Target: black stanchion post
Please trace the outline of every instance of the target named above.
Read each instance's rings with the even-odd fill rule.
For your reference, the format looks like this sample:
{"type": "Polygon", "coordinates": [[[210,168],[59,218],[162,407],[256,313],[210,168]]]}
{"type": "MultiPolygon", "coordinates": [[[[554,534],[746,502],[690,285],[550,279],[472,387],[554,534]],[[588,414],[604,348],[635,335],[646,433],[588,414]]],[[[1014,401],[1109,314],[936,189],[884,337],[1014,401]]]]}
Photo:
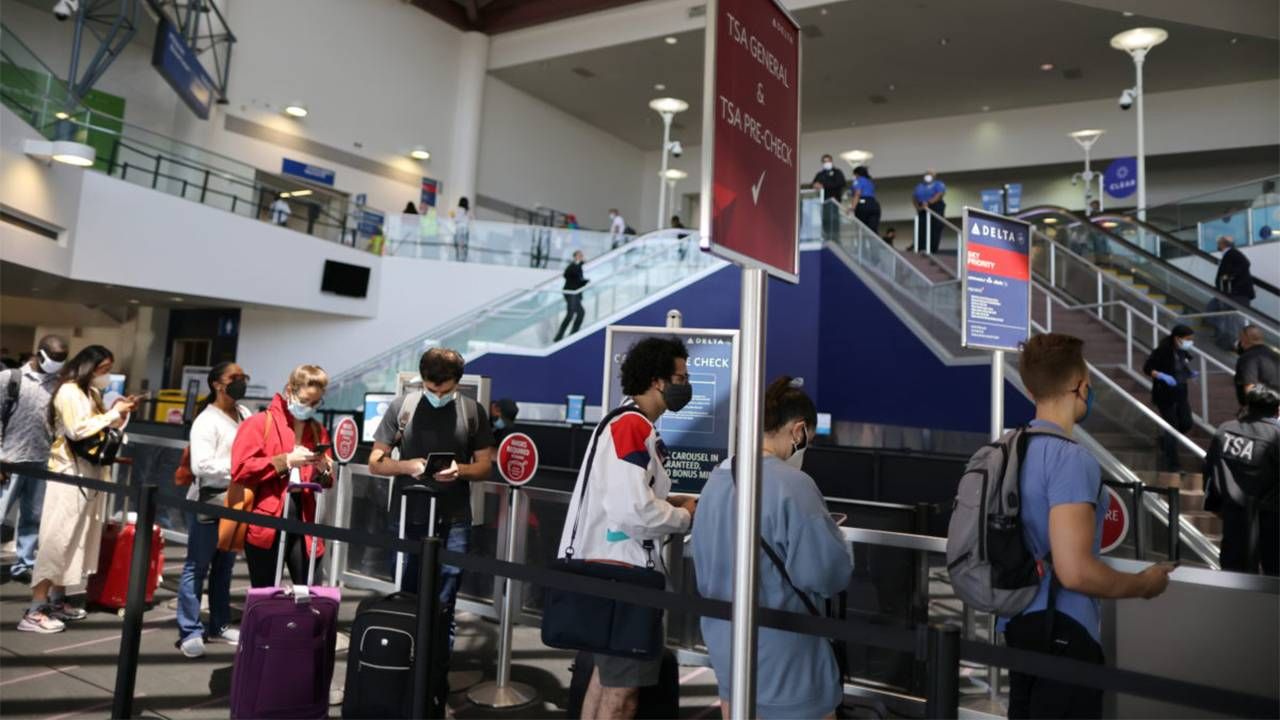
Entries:
{"type": "Polygon", "coordinates": [[[437,673],[436,666],[447,649],[434,647],[433,642],[438,635],[435,628],[441,620],[439,597],[439,556],[441,540],[437,537],[422,538],[418,584],[418,613],[415,644],[417,650],[413,670],[414,675],[412,713],[412,718],[428,718],[431,705],[432,684],[437,673]]]}
{"type": "Polygon", "coordinates": [[[1175,562],[1180,560],[1180,492],[1178,488],[1171,488],[1168,498],[1169,513],[1168,518],[1168,560],[1175,562]]]}
{"type": "Polygon", "coordinates": [[[927,647],[926,718],[958,718],[958,705],[959,687],[958,682],[960,657],[959,650],[960,634],[959,629],[951,625],[931,624],[927,630],[927,647]]]}
{"type": "Polygon", "coordinates": [[[158,487],[153,484],[144,484],[138,490],[137,519],[131,559],[128,589],[114,692],[112,718],[131,718],[139,656],[140,640],[146,601],[146,589],[150,567],[150,559],[156,510],[155,498],[158,487]]]}

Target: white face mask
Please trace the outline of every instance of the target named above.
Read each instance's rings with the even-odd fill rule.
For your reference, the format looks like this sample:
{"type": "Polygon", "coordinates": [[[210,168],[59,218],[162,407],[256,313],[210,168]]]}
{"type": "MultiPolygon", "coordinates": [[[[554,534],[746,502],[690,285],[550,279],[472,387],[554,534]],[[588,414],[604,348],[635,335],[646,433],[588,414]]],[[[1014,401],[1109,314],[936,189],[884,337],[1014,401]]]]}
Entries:
{"type": "Polygon", "coordinates": [[[1194,341],[1190,339],[1180,341],[1180,347],[1184,350],[1191,350],[1194,346],[1194,341]]]}
{"type": "Polygon", "coordinates": [[[831,162],[823,162],[822,166],[825,171],[829,171],[833,169],[833,163],[831,162]]]}
{"type": "Polygon", "coordinates": [[[94,376],[91,382],[91,386],[101,391],[106,389],[110,383],[110,378],[108,374],[103,374],[94,376]]]}
{"type": "Polygon", "coordinates": [[[66,361],[57,361],[50,359],[42,348],[38,353],[40,357],[39,366],[42,372],[48,374],[53,374],[58,372],[64,365],[66,361]]]}
{"type": "Polygon", "coordinates": [[[923,181],[926,183],[930,183],[934,181],[934,176],[931,174],[925,174],[923,177],[923,181]]]}
{"type": "Polygon", "coordinates": [[[793,442],[793,452],[784,462],[788,465],[798,470],[802,470],[804,456],[808,446],[808,435],[806,430],[803,439],[799,442],[793,442]]]}

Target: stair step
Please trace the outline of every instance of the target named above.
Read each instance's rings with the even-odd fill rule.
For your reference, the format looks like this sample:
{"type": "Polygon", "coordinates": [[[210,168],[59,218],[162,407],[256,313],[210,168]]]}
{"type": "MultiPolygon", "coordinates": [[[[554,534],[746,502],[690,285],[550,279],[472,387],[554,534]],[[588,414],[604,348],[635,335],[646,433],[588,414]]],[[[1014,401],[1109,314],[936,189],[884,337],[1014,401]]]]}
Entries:
{"type": "Polygon", "coordinates": [[[1186,513],[1199,511],[1203,510],[1204,500],[1205,493],[1201,490],[1180,490],[1179,494],[1180,506],[1181,512],[1186,513]]]}
{"type": "Polygon", "coordinates": [[[1221,536],[1222,530],[1222,525],[1221,518],[1215,514],[1203,511],[1186,512],[1182,515],[1189,519],[1194,526],[1201,532],[1207,535],[1216,535],[1221,536]]]}

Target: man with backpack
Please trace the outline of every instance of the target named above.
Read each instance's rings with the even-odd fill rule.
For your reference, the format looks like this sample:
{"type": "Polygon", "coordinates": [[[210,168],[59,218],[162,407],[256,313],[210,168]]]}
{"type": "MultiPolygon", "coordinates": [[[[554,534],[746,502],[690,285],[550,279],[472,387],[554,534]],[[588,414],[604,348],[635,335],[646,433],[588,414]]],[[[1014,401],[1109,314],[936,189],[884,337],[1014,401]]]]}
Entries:
{"type": "MultiPolygon", "coordinates": [[[[1173,564],[1156,564],[1137,574],[1118,572],[1100,560],[1101,531],[1107,508],[1099,465],[1089,452],[1071,439],[1075,425],[1087,419],[1094,398],[1080,338],[1052,333],[1033,337],[1022,346],[1019,367],[1022,381],[1037,405],[1035,417],[1027,427],[1014,430],[975,454],[962,479],[948,534],[948,570],[958,596],[977,610],[996,613],[1008,646],[1099,664],[1104,660],[1101,642],[1101,599],[1152,598],[1164,592],[1173,564]]],[[[1102,712],[1102,691],[1011,671],[1009,718],[1099,718],[1102,712]]]]}
{"type": "MultiPolygon", "coordinates": [[[[45,470],[53,434],[47,423],[48,408],[57,383],[57,376],[68,355],[68,342],[60,336],[51,335],[41,338],[36,354],[19,367],[0,372],[0,461],[29,465],[36,469],[45,470]]],[[[18,503],[16,538],[17,559],[10,569],[10,578],[19,581],[30,581],[34,565],[45,485],[45,479],[24,475],[19,471],[5,478],[0,474],[5,486],[0,501],[0,521],[6,519],[13,504],[18,503]]]]}

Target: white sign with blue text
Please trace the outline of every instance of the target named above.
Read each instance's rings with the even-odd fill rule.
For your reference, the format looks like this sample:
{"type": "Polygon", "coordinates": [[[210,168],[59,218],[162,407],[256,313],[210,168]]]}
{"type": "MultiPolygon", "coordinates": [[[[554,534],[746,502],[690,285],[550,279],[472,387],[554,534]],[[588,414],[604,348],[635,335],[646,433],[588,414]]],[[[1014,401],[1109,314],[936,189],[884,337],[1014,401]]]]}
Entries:
{"type": "Polygon", "coordinates": [[[964,347],[996,350],[1017,351],[1030,334],[1030,224],[997,214],[966,207],[962,214],[961,254],[964,259],[962,281],[962,343],[964,347]]]}
{"type": "Polygon", "coordinates": [[[672,480],[674,492],[699,493],[712,470],[732,453],[735,435],[738,342],[739,330],[612,326],[607,328],[604,394],[605,412],[627,400],[622,391],[620,369],[630,348],[637,342],[649,337],[674,337],[683,341],[689,355],[687,362],[689,381],[693,387],[693,396],[687,406],[677,413],[668,412],[659,418],[656,424],[665,452],[664,466],[672,480]]]}

